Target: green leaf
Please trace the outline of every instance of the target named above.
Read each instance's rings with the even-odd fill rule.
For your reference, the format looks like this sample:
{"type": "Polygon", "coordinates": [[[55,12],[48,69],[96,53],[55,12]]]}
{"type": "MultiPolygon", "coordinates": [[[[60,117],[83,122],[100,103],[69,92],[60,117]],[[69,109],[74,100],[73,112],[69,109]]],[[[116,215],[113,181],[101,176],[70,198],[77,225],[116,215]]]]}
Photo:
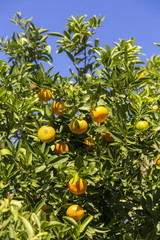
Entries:
{"type": "Polygon", "coordinates": [[[46,104],[45,109],[47,115],[50,119],[54,119],[54,115],[52,111],[48,105],[47,106],[46,104]]]}
{"type": "Polygon", "coordinates": [[[12,153],[7,149],[2,149],[1,152],[2,155],[12,155],[12,153]]]}
{"type": "Polygon", "coordinates": [[[85,104],[82,105],[84,106],[79,107],[79,110],[87,111],[91,111],[90,110],[91,107],[89,103],[85,103],[85,104]]]}
{"type": "Polygon", "coordinates": [[[77,168],[79,169],[83,167],[84,166],[83,159],[81,155],[78,155],[75,159],[75,163],[74,163],[77,168]]]}
{"type": "Polygon", "coordinates": [[[78,223],[72,218],[67,216],[63,216],[63,219],[70,223],[72,225],[77,227],[78,225],[78,223]]]}
{"type": "Polygon", "coordinates": [[[150,73],[158,77],[159,79],[160,77],[160,72],[154,69],[153,70],[149,70],[150,73]]]}
{"type": "Polygon", "coordinates": [[[70,59],[71,59],[73,63],[75,60],[73,56],[69,51],[65,50],[65,51],[70,59]]]}
{"type": "Polygon", "coordinates": [[[131,236],[126,233],[123,235],[123,240],[134,240],[131,236]]]}
{"type": "Polygon", "coordinates": [[[160,47],[160,44],[158,43],[153,43],[156,45],[160,47]]]}
{"type": "Polygon", "coordinates": [[[40,42],[44,42],[48,37],[49,36],[43,36],[40,41],[40,42]]]}
{"type": "Polygon", "coordinates": [[[140,235],[139,233],[136,237],[136,240],[144,240],[140,235]]]}
{"type": "Polygon", "coordinates": [[[56,32],[51,32],[47,34],[49,35],[61,37],[63,37],[63,34],[56,32]]]}
{"type": "Polygon", "coordinates": [[[0,71],[2,68],[3,64],[3,60],[0,60],[0,71]]]}
{"type": "Polygon", "coordinates": [[[54,159],[54,163],[52,163],[52,166],[56,168],[62,167],[60,166],[67,161],[68,161],[69,157],[69,155],[67,156],[61,156],[57,157],[54,159]]]}
{"type": "Polygon", "coordinates": [[[16,148],[16,154],[15,158],[16,160],[18,156],[22,145],[22,139],[19,139],[19,141],[16,148]]]}
{"type": "Polygon", "coordinates": [[[74,174],[72,185],[73,184],[75,184],[78,180],[79,176],[77,172],[74,174]]]}
{"type": "Polygon", "coordinates": [[[93,217],[94,216],[90,216],[88,217],[84,220],[80,226],[80,233],[84,231],[84,230],[91,221],[92,221],[93,217]]]}
{"type": "Polygon", "coordinates": [[[41,199],[36,205],[33,210],[34,213],[38,213],[41,209],[45,203],[46,199],[41,199]]]}
{"type": "Polygon", "coordinates": [[[35,168],[35,173],[38,173],[42,171],[46,168],[46,165],[42,165],[42,166],[35,168]]]}
{"type": "Polygon", "coordinates": [[[56,221],[50,221],[47,227],[47,229],[50,228],[60,226],[62,227],[65,226],[63,223],[56,221]]]}
{"type": "Polygon", "coordinates": [[[41,146],[40,149],[42,154],[44,154],[46,145],[45,141],[41,146]]]}
{"type": "Polygon", "coordinates": [[[28,165],[32,165],[32,153],[29,153],[26,157],[26,161],[28,165]]]}
{"type": "Polygon", "coordinates": [[[35,205],[35,203],[33,199],[30,195],[29,193],[25,192],[25,197],[27,201],[28,204],[31,204],[32,207],[36,206],[35,205]]]}
{"type": "Polygon", "coordinates": [[[158,235],[157,237],[154,230],[150,232],[145,239],[146,240],[150,240],[155,239],[153,240],[158,240],[159,239],[158,235]]]}
{"type": "Polygon", "coordinates": [[[98,227],[94,229],[96,230],[95,231],[99,233],[103,233],[108,232],[111,230],[108,228],[102,227],[98,227]]]}
{"type": "Polygon", "coordinates": [[[12,239],[16,238],[16,236],[14,232],[14,228],[12,224],[10,222],[9,229],[9,237],[12,239]]]}
{"type": "Polygon", "coordinates": [[[18,95],[16,95],[14,100],[13,104],[16,108],[18,111],[19,104],[18,95]]]}
{"type": "Polygon", "coordinates": [[[24,225],[27,232],[27,234],[30,240],[31,239],[34,237],[34,231],[32,225],[30,223],[25,217],[19,216],[21,220],[24,225]]]}
{"type": "Polygon", "coordinates": [[[95,39],[95,47],[98,47],[99,45],[99,39],[95,39]]]}

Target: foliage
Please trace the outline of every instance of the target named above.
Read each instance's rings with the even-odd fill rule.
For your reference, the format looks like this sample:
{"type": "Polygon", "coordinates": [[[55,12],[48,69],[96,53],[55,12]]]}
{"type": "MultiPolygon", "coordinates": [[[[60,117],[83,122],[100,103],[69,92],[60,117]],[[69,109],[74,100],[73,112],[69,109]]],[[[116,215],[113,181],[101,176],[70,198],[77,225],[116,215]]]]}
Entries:
{"type": "Polygon", "coordinates": [[[0,39],[0,50],[8,55],[8,63],[0,59],[0,104],[1,108],[0,135],[0,239],[21,239],[25,240],[48,239],[79,239],[142,240],[159,239],[160,231],[160,194],[159,185],[160,173],[156,165],[156,159],[160,152],[160,137],[159,110],[155,111],[151,109],[151,105],[160,104],[159,90],[160,86],[160,79],[159,66],[160,56],[154,56],[144,65],[140,58],[141,47],[134,45],[134,38],[119,41],[112,50],[106,43],[105,48],[99,47],[99,40],[93,37],[104,18],[93,17],[86,22],[86,15],[81,17],[77,15],[69,19],[63,34],[52,32],[42,28],[36,28],[31,19],[25,21],[18,12],[12,21],[20,27],[22,32],[13,34],[10,39],[0,39]],[[74,69],[70,69],[69,76],[62,77],[59,73],[54,73],[53,67],[46,71],[43,65],[47,62],[52,65],[51,46],[47,44],[47,39],[52,36],[61,37],[58,41],[58,53],[65,52],[73,64],[74,69]],[[42,143],[38,138],[38,131],[42,125],[52,126],[56,131],[55,141],[48,143],[42,143]],[[73,177],[74,184],[79,176],[87,181],[87,191],[81,195],[74,195],[69,191],[68,182],[73,177]],[[91,111],[97,106],[105,106],[109,113],[107,120],[99,126],[91,118],[91,111]],[[73,119],[85,119],[88,124],[88,131],[82,134],[75,134],[70,131],[69,124],[73,119]],[[66,215],[67,208],[73,204],[78,204],[86,211],[81,220],[77,222],[66,215]],[[63,100],[67,109],[61,116],[55,116],[50,108],[53,100],[57,102],[63,100]],[[57,156],[54,151],[56,141],[67,142],[69,150],[57,156]],[[52,101],[42,101],[37,96],[39,89],[48,89],[52,92],[52,101]],[[136,128],[136,123],[141,120],[146,121],[150,124],[146,130],[139,132],[136,128]],[[90,151],[83,142],[88,139],[91,134],[96,140],[91,144],[95,147],[90,151]],[[108,133],[114,138],[114,142],[107,142],[105,137],[101,136],[101,132],[108,133]],[[45,212],[42,208],[44,204],[48,204],[54,208],[45,212]],[[140,78],[138,77],[145,69],[146,75],[140,78]],[[31,89],[31,84],[35,85],[36,89],[31,89]]]}

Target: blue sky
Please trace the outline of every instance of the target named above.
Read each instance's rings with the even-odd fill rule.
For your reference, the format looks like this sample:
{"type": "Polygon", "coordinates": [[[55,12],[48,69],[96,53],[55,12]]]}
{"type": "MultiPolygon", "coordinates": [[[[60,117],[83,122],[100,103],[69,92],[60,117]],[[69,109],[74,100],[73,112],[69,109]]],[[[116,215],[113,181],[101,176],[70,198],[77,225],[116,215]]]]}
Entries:
{"type": "MultiPolygon", "coordinates": [[[[53,32],[58,32],[62,33],[67,22],[66,18],[68,18],[76,14],[80,16],[87,14],[87,20],[94,15],[99,16],[105,16],[105,19],[102,24],[102,27],[97,30],[96,37],[100,39],[100,46],[104,47],[105,43],[109,45],[113,48],[114,46],[113,42],[118,42],[119,38],[128,40],[131,36],[135,37],[135,44],[143,47],[142,52],[147,55],[142,58],[146,63],[146,59],[150,59],[153,54],[160,55],[160,48],[154,45],[153,42],[157,42],[160,43],[160,0],[95,0],[79,0],[81,1],[71,0],[66,1],[62,0],[58,1],[50,0],[1,0],[0,29],[0,37],[5,36],[10,37],[14,30],[16,33],[20,29],[8,20],[13,18],[13,17],[16,12],[21,12],[23,17],[27,19],[33,16],[33,22],[37,28],[41,27],[46,28],[53,32]]],[[[55,72],[59,71],[63,76],[68,74],[68,68],[72,64],[65,54],[56,54],[57,47],[56,46],[56,41],[58,38],[50,36],[48,42],[52,48],[52,55],[54,60],[55,72]]],[[[0,57],[3,58],[1,53],[0,57]]]]}

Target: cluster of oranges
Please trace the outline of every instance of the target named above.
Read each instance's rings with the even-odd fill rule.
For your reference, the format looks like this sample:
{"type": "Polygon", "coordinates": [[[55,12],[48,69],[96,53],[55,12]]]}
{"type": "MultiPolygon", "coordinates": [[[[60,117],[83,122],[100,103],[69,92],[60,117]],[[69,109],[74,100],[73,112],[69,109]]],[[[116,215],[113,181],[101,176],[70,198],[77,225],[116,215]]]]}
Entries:
{"type": "MultiPolygon", "coordinates": [[[[85,193],[85,192],[87,188],[87,182],[79,176],[77,180],[75,183],[73,178],[70,180],[68,186],[70,190],[73,194],[79,195],[85,193]]],[[[100,126],[101,123],[105,121],[108,115],[108,111],[105,107],[101,106],[96,106],[91,112],[91,119],[95,122],[100,126]]],[[[55,130],[53,127],[49,126],[43,126],[39,129],[38,134],[38,136],[41,141],[44,142],[48,143],[52,142],[55,138],[55,130]]],[[[88,127],[88,123],[83,119],[73,119],[69,124],[69,129],[75,134],[81,134],[87,131],[88,127]]],[[[71,217],[75,220],[78,221],[81,219],[84,214],[84,210],[79,205],[75,204],[73,205],[72,205],[67,209],[66,214],[71,217]]],[[[58,116],[60,116],[67,111],[67,107],[65,106],[65,102],[61,100],[61,101],[57,102],[55,101],[51,104],[51,108],[52,112],[58,116]]],[[[56,142],[55,146],[54,153],[58,155],[65,151],[69,151],[69,148],[67,144],[63,142],[56,142]]],[[[38,95],[39,99],[43,101],[47,101],[51,100],[52,96],[52,93],[48,90],[43,89],[39,91],[38,95]]],[[[138,121],[136,125],[136,129],[139,131],[142,131],[148,128],[149,125],[147,121],[138,121]]],[[[93,150],[94,147],[93,144],[95,141],[95,137],[89,134],[90,140],[85,140],[84,142],[88,149],[89,150],[93,150]]],[[[102,131],[101,135],[102,137],[104,136],[108,142],[113,142],[114,138],[109,134],[111,133],[103,133],[102,131]]],[[[157,163],[158,166],[158,162],[160,166],[160,161],[158,158],[157,163]]],[[[144,72],[143,75],[139,77],[143,77],[145,74],[144,72]]],[[[157,110],[156,106],[153,110],[157,110]]]]}
{"type": "MultiPolygon", "coordinates": [[[[87,188],[87,182],[83,179],[80,177],[79,176],[77,180],[74,184],[74,178],[71,178],[68,184],[69,189],[71,192],[72,193],[76,195],[80,195],[84,193],[86,193],[85,192],[87,188]]],[[[83,216],[84,215],[84,211],[83,208],[76,204],[74,204],[69,207],[68,208],[66,212],[67,216],[72,217],[75,221],[79,221],[83,216]]],[[[50,214],[52,210],[53,209],[51,205],[44,205],[41,209],[47,213],[47,219],[49,222],[50,218],[50,214]]]]}
{"type": "MultiPolygon", "coordinates": [[[[73,178],[70,180],[68,186],[70,190],[73,194],[79,195],[85,193],[85,192],[87,188],[87,182],[79,176],[77,180],[75,183],[73,178]]],[[[53,141],[55,138],[55,130],[53,127],[49,126],[42,126],[38,131],[38,138],[43,142],[49,143],[53,141]]],[[[83,119],[74,119],[70,122],[69,127],[69,129],[75,134],[81,134],[87,131],[88,127],[88,123],[83,119]]],[[[100,125],[101,123],[105,121],[108,115],[108,111],[105,107],[101,106],[97,106],[96,108],[91,111],[91,116],[92,120],[100,125]]],[[[73,204],[75,205],[72,205],[67,209],[66,214],[71,217],[77,221],[79,221],[84,214],[84,210],[79,205],[73,204]]],[[[52,112],[58,116],[60,116],[67,111],[64,101],[58,101],[60,102],[53,101],[51,108],[52,112]]],[[[69,148],[67,144],[63,142],[56,142],[55,146],[54,153],[58,155],[65,151],[69,151],[69,148]]],[[[39,91],[38,95],[39,99],[43,101],[47,101],[51,100],[52,96],[52,93],[48,90],[43,90],[43,89],[39,91]]],[[[93,147],[92,143],[96,142],[95,141],[95,138],[91,135],[90,134],[91,143],[89,140],[85,140],[84,142],[87,146],[89,150],[93,149],[93,147]]],[[[108,133],[101,133],[101,136],[105,136],[106,140],[110,142],[114,141],[113,137],[108,133]]]]}
{"type": "MultiPolygon", "coordinates": [[[[50,126],[43,126],[38,130],[38,135],[39,139],[43,142],[49,143],[53,141],[55,139],[55,135],[56,133],[54,128],[50,126]]],[[[81,134],[87,131],[88,127],[88,123],[83,119],[74,119],[70,122],[69,127],[69,129],[75,134],[81,134]]],[[[99,106],[94,109],[93,109],[91,113],[91,117],[93,121],[99,123],[99,124],[105,121],[108,115],[108,111],[105,107],[101,106],[99,106]]],[[[52,112],[58,116],[60,116],[67,111],[67,109],[63,100],[62,100],[58,102],[54,101],[51,105],[51,108],[52,112]]],[[[56,142],[54,152],[58,155],[62,153],[64,151],[69,151],[69,148],[67,144],[63,142],[56,142]]],[[[48,90],[43,89],[39,91],[38,95],[39,99],[43,101],[47,101],[51,100],[52,97],[52,93],[48,90]]],[[[85,140],[84,142],[87,146],[89,150],[93,149],[93,147],[92,143],[94,143],[95,139],[92,135],[90,135],[91,141],[91,143],[89,140],[85,140]]],[[[101,133],[101,136],[105,136],[106,140],[109,142],[115,141],[114,140],[109,133],[101,133]]]]}

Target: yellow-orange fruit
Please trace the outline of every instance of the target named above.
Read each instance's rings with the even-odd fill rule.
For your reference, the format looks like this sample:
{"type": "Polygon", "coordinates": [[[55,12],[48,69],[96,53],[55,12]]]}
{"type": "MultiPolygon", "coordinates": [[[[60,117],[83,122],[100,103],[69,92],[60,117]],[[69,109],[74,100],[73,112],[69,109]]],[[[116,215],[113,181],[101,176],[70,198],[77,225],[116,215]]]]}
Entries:
{"type": "Polygon", "coordinates": [[[92,135],[89,135],[89,136],[91,140],[86,139],[85,138],[84,143],[88,149],[89,150],[93,150],[94,147],[92,143],[96,142],[95,141],[95,136],[94,139],[92,135]]]}
{"type": "Polygon", "coordinates": [[[87,182],[83,179],[80,177],[79,177],[76,183],[72,184],[73,180],[73,178],[69,181],[68,185],[70,190],[73,194],[78,195],[82,194],[86,191],[87,187],[87,182]]]}
{"type": "Polygon", "coordinates": [[[53,113],[59,116],[61,116],[65,111],[66,113],[67,108],[65,106],[64,100],[63,102],[62,100],[58,102],[54,101],[53,102],[51,106],[51,109],[53,113]]]}
{"type": "Polygon", "coordinates": [[[159,106],[157,105],[155,105],[151,107],[151,110],[157,111],[159,108],[159,106]]]}
{"type": "Polygon", "coordinates": [[[108,133],[101,133],[101,136],[105,136],[106,140],[106,141],[111,142],[115,141],[114,140],[114,138],[108,133]]]}
{"type": "Polygon", "coordinates": [[[160,166],[160,156],[159,154],[156,160],[156,165],[160,166]]]}
{"type": "Polygon", "coordinates": [[[47,126],[42,126],[38,131],[38,138],[43,142],[49,143],[50,142],[54,140],[55,136],[55,129],[53,127],[47,126]]]}
{"type": "Polygon", "coordinates": [[[139,78],[144,77],[146,75],[146,71],[145,70],[137,77],[139,78]]]}
{"type": "Polygon", "coordinates": [[[81,120],[77,119],[76,120],[72,120],[69,125],[70,130],[74,133],[77,134],[81,134],[85,132],[87,130],[88,126],[87,122],[85,120],[81,120]]]}
{"type": "Polygon", "coordinates": [[[71,217],[76,221],[78,221],[83,217],[84,213],[83,207],[82,209],[79,205],[75,204],[73,205],[72,205],[68,208],[66,212],[67,216],[71,217]]]}
{"type": "Polygon", "coordinates": [[[108,115],[108,111],[105,107],[101,106],[100,106],[96,107],[96,108],[92,110],[91,115],[92,120],[98,123],[101,123],[105,121],[108,115]]]}
{"type": "Polygon", "coordinates": [[[138,121],[136,124],[136,129],[140,131],[142,131],[148,128],[149,125],[147,121],[138,121]]]}
{"type": "Polygon", "coordinates": [[[62,142],[57,142],[55,145],[54,153],[58,155],[62,153],[64,151],[69,151],[69,148],[67,144],[62,142]]]}
{"type": "Polygon", "coordinates": [[[52,94],[49,90],[45,89],[41,89],[38,93],[38,95],[39,99],[43,101],[47,101],[51,100],[52,96],[52,94]]]}

